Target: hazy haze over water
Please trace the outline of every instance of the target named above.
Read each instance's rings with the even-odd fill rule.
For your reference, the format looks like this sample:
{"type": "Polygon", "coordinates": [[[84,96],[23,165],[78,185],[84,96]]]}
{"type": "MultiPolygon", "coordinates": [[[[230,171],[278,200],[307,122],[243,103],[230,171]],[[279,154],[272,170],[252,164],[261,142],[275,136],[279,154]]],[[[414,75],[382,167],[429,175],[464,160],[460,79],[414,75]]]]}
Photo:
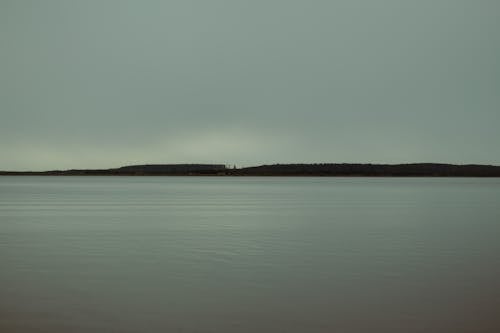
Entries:
{"type": "Polygon", "coordinates": [[[500,180],[465,178],[332,178],[143,177],[0,177],[0,332],[250,332],[439,333],[446,332],[495,333],[500,331],[500,244],[497,239],[500,232],[500,180]]]}

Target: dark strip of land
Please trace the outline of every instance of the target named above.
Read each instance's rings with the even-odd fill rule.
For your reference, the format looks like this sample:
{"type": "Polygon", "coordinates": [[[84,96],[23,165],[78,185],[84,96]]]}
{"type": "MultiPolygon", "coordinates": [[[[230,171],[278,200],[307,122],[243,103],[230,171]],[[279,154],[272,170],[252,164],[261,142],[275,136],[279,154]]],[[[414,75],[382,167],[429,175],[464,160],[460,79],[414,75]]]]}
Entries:
{"type": "Polygon", "coordinates": [[[358,176],[381,177],[500,177],[500,166],[488,165],[462,165],[427,163],[401,164],[338,164],[324,163],[322,164],[279,164],[240,168],[229,168],[222,164],[171,164],[137,165],[108,169],[83,169],[40,171],[0,171],[0,175],[33,175],[64,176],[209,176],[333,176],[358,176]]]}

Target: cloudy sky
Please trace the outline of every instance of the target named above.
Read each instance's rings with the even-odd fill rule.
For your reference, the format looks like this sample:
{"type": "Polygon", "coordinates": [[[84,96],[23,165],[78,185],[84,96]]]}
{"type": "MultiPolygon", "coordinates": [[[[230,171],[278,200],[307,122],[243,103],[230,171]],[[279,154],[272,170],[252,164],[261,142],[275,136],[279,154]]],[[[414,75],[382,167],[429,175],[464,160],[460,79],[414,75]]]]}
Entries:
{"type": "Polygon", "coordinates": [[[141,163],[181,163],[212,162],[242,165],[283,162],[403,162],[500,163],[500,0],[244,0],[136,0],[0,0],[0,170],[110,167],[141,163]]]}

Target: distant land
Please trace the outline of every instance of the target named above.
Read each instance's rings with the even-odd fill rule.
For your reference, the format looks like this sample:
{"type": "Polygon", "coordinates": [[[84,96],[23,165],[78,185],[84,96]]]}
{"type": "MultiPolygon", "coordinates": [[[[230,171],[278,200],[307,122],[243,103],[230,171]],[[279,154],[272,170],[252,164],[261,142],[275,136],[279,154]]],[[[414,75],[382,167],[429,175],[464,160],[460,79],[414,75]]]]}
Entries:
{"type": "Polygon", "coordinates": [[[239,168],[232,168],[222,164],[167,164],[135,165],[109,169],[81,169],[41,171],[0,171],[0,175],[23,176],[35,175],[40,176],[46,175],[51,176],[355,176],[378,177],[500,177],[500,166],[488,165],[461,165],[430,163],[396,164],[351,164],[343,163],[339,164],[324,163],[320,164],[278,164],[239,168]]]}

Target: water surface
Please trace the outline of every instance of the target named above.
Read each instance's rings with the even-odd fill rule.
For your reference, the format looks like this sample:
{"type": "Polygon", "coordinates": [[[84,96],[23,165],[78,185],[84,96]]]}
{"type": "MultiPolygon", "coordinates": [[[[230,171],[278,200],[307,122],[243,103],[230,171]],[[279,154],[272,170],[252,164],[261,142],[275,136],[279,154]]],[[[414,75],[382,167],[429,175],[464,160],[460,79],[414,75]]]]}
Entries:
{"type": "Polygon", "coordinates": [[[0,332],[385,332],[500,332],[500,179],[450,178],[377,178],[153,177],[0,177],[0,332]]]}

